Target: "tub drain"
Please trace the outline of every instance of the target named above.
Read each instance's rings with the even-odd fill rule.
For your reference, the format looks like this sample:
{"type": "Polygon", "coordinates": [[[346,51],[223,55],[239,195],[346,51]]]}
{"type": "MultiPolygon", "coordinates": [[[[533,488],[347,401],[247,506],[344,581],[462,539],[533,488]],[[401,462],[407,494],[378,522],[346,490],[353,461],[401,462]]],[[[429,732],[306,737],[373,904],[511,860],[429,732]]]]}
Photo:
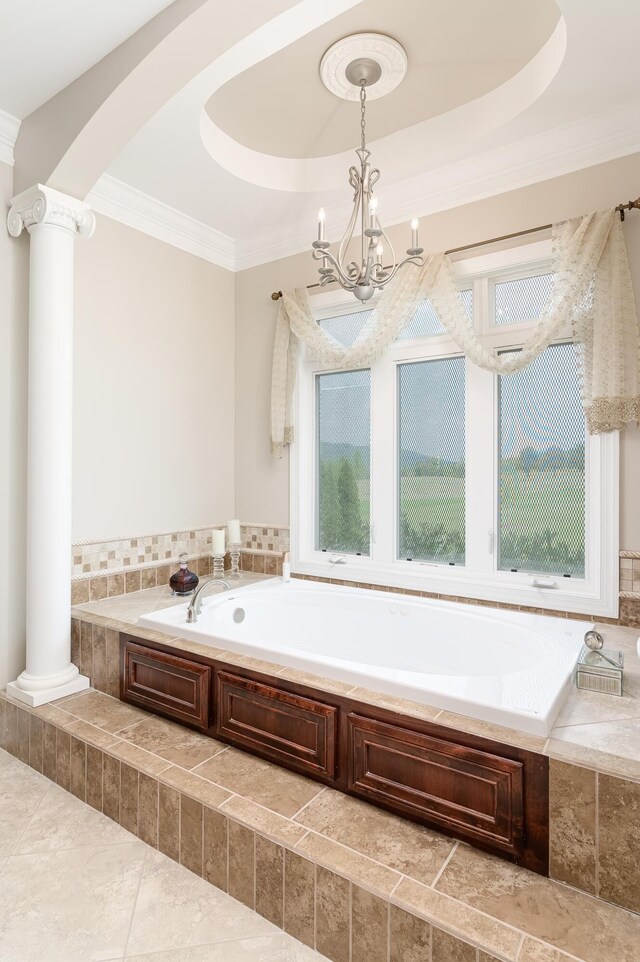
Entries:
{"type": "Polygon", "coordinates": [[[236,608],[233,612],[233,619],[235,623],[240,623],[244,621],[245,617],[245,610],[242,608],[236,608]]]}

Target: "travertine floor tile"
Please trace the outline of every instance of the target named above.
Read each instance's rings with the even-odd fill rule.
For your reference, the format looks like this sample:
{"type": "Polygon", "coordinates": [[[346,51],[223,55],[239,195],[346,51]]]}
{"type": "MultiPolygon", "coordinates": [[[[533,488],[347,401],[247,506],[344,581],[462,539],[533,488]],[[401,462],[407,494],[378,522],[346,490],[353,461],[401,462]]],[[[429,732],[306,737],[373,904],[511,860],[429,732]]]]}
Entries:
{"type": "Polygon", "coordinates": [[[322,962],[324,957],[297,942],[291,936],[281,935],[234,941],[223,944],[209,944],[186,949],[133,956],[126,956],[134,962],[322,962]]]}
{"type": "Polygon", "coordinates": [[[197,774],[214,782],[228,790],[242,795],[281,815],[291,817],[303,806],[322,791],[322,787],[316,783],[249,754],[230,748],[205,762],[194,770],[197,774]]]}
{"type": "Polygon", "coordinates": [[[162,757],[183,768],[190,769],[221,751],[225,750],[227,746],[211,738],[160,718],[150,717],[121,732],[121,737],[139,747],[162,757]]]}
{"type": "Polygon", "coordinates": [[[108,732],[115,733],[140,721],[147,718],[148,714],[101,692],[92,690],[67,698],[59,703],[64,710],[108,732]]]}
{"type": "Polygon", "coordinates": [[[89,959],[121,958],[124,952],[131,915],[147,847],[135,840],[126,844],[12,856],[3,869],[0,893],[0,930],[2,934],[2,958],[24,962],[85,962],[89,959]]]}
{"type": "Polygon", "coordinates": [[[638,962],[637,948],[640,943],[640,917],[571,889],[566,886],[460,845],[438,881],[437,889],[464,901],[470,905],[588,962],[638,962]]]}
{"type": "Polygon", "coordinates": [[[128,955],[134,955],[233,939],[273,935],[279,932],[273,925],[193,874],[182,866],[168,860],[159,853],[148,850],[146,862],[132,923],[130,939],[127,948],[128,955]],[[187,917],[190,921],[188,928],[184,925],[187,917]]]}
{"type": "Polygon", "coordinates": [[[94,810],[67,792],[52,784],[31,819],[16,846],[15,851],[20,854],[56,851],[131,842],[131,835],[110,819],[94,810]]]}
{"type": "Polygon", "coordinates": [[[46,778],[14,760],[11,756],[0,750],[0,853],[7,854],[12,852],[34,813],[53,784],[46,778]]]}
{"type": "Polygon", "coordinates": [[[39,851],[7,853],[0,850],[0,959],[15,962],[120,962],[125,958],[153,962],[326,962],[324,958],[139,840],[0,749],[0,825],[8,823],[8,810],[20,811],[28,826],[17,826],[16,840],[39,851]]]}
{"type": "Polygon", "coordinates": [[[428,829],[392,815],[365,803],[332,790],[327,790],[314,800],[296,817],[296,821],[388,866],[427,884],[431,884],[452,850],[455,842],[428,829]]]}

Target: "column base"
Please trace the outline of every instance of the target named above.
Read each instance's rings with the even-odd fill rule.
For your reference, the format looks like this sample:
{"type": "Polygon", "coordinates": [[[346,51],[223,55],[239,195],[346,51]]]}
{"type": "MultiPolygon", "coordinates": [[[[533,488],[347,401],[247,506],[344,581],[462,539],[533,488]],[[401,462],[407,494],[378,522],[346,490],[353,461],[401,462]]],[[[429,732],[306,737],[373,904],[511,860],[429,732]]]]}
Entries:
{"type": "Polygon", "coordinates": [[[90,688],[90,678],[78,674],[73,680],[61,685],[35,691],[25,690],[19,686],[18,682],[11,682],[6,684],[6,691],[8,695],[32,708],[38,707],[61,698],[84,691],[90,688]]]}

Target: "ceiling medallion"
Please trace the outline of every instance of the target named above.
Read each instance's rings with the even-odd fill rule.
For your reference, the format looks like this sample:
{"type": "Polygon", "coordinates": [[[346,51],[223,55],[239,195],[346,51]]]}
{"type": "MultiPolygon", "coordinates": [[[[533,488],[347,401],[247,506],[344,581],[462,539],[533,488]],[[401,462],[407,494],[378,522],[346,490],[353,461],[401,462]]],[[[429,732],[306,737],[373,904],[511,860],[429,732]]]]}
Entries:
{"type": "Polygon", "coordinates": [[[322,81],[330,92],[344,100],[357,101],[360,95],[359,88],[360,79],[353,80],[349,70],[350,66],[359,61],[368,61],[374,65],[374,72],[377,76],[367,75],[367,96],[370,101],[384,96],[393,91],[403,79],[406,73],[408,62],[405,50],[396,40],[381,34],[364,33],[350,36],[337,41],[325,52],[320,65],[320,73],[322,81]]]}
{"type": "Polygon", "coordinates": [[[336,282],[364,302],[391,280],[402,267],[408,264],[423,265],[418,239],[418,220],[411,220],[412,243],[403,260],[397,264],[393,248],[380,221],[374,189],[381,173],[369,163],[370,153],[366,145],[366,101],[385,94],[396,87],[406,73],[407,61],[405,50],[393,39],[375,34],[362,34],[340,40],[325,53],[320,68],[322,78],[329,90],[346,100],[360,100],[360,147],[355,151],[360,164],[349,167],[348,182],[353,191],[353,210],[336,255],[330,251],[330,244],[325,238],[325,211],[322,207],[318,216],[318,237],[312,244],[314,259],[322,262],[319,270],[321,287],[336,282]],[[361,235],[360,262],[346,260],[357,227],[361,235]],[[382,265],[383,237],[389,247],[391,264],[382,265]]]}

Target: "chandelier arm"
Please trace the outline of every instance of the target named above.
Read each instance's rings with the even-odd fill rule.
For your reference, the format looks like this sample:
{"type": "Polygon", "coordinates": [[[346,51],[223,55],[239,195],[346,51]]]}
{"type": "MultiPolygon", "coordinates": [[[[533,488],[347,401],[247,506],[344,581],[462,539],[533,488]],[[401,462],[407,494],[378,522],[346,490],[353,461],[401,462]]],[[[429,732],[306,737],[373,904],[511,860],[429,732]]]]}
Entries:
{"type": "Polygon", "coordinates": [[[338,262],[342,265],[347,250],[352,239],[360,207],[361,197],[361,182],[359,179],[358,187],[358,191],[356,195],[358,199],[357,203],[354,197],[354,207],[349,222],[341,240],[338,252],[338,262]]]}
{"type": "Polygon", "coordinates": [[[413,264],[419,267],[424,266],[424,258],[415,255],[407,257],[393,267],[383,281],[383,285],[387,284],[394,278],[401,268],[409,264],[413,264]]]}
{"type": "Polygon", "coordinates": [[[392,244],[387,234],[382,226],[378,220],[380,228],[382,231],[382,236],[385,240],[388,245],[390,253],[390,265],[392,269],[396,267],[396,261],[395,252],[392,244]]]}
{"type": "Polygon", "coordinates": [[[341,265],[333,254],[327,249],[323,250],[314,250],[312,255],[315,260],[326,258],[337,273],[339,282],[340,283],[349,290],[353,290],[356,285],[354,281],[345,273],[341,265]]]}

